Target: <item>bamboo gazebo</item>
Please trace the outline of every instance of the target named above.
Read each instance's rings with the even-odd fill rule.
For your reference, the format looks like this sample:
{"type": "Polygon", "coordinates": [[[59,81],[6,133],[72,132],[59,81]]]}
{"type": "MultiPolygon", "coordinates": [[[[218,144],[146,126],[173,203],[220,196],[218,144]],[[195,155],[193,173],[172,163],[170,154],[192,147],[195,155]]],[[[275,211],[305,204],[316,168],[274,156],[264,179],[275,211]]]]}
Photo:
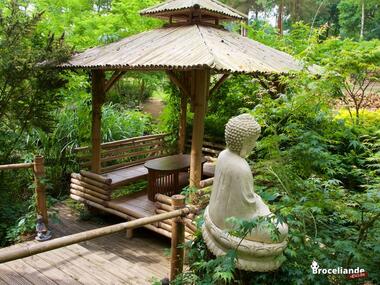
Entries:
{"type": "MultiPolygon", "coordinates": [[[[181,92],[181,104],[178,141],[180,154],[185,151],[185,135],[187,106],[190,102],[194,114],[191,147],[191,154],[189,181],[190,185],[199,188],[202,177],[202,147],[204,136],[204,122],[208,99],[232,73],[242,73],[255,75],[280,74],[303,68],[292,56],[225,29],[220,23],[234,21],[242,22],[248,19],[245,15],[215,0],[170,0],[156,6],[140,11],[141,15],[159,18],[168,22],[161,28],[141,33],[104,46],[95,47],[75,55],[66,63],[61,65],[61,68],[90,70],[92,74],[92,138],[91,147],[80,148],[88,152],[90,171],[83,171],[72,176],[72,197],[104,210],[126,218],[138,218],[155,212],[156,204],[143,197],[127,198],[115,202],[110,200],[110,191],[116,187],[140,178],[146,177],[147,173],[142,164],[146,160],[163,155],[162,146],[165,138],[161,135],[137,138],[101,144],[101,109],[107,92],[127,71],[164,71],[181,92]],[[132,155],[127,151],[128,163],[103,167],[101,163],[122,158],[121,151],[133,150],[135,145],[149,147],[134,153],[136,160],[131,159],[132,155]],[[133,207],[137,200],[151,210],[136,213],[133,207]],[[219,76],[217,82],[211,88],[210,83],[210,76],[219,76]],[[113,72],[107,81],[106,72],[113,72]],[[114,146],[122,150],[115,151],[114,146]]],[[[169,200],[162,195],[157,195],[163,203],[169,205],[169,200]]],[[[166,228],[165,232],[170,236],[170,229],[166,228]]]]}

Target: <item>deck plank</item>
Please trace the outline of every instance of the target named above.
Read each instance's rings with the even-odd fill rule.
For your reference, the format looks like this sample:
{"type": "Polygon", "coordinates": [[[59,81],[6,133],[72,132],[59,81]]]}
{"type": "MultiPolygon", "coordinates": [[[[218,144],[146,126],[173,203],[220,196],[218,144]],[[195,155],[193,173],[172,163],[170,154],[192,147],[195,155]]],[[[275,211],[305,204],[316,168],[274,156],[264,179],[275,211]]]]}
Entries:
{"type": "Polygon", "coordinates": [[[0,264],[0,273],[1,279],[2,279],[9,284],[15,285],[13,284],[22,285],[28,285],[33,284],[26,279],[19,273],[12,268],[9,267],[5,264],[0,264]]]}
{"type": "Polygon", "coordinates": [[[70,260],[64,257],[56,252],[57,250],[52,251],[44,252],[41,256],[45,261],[56,267],[62,271],[66,274],[77,280],[83,284],[89,284],[100,285],[104,283],[95,276],[93,276],[81,268],[79,268],[70,260]]]}
{"type": "Polygon", "coordinates": [[[30,265],[26,263],[21,259],[6,263],[5,266],[15,271],[33,284],[50,285],[57,285],[57,283],[51,280],[44,275],[40,274],[40,272],[30,265]]]}
{"type": "Polygon", "coordinates": [[[69,246],[67,247],[55,250],[55,254],[61,258],[69,260],[69,262],[75,266],[83,272],[87,273],[98,280],[103,284],[109,283],[110,284],[121,284],[125,283],[127,279],[122,280],[106,270],[101,264],[95,263],[84,257],[84,256],[74,252],[69,248],[73,246],[69,246]]]}
{"type": "Polygon", "coordinates": [[[148,170],[142,165],[138,165],[130,167],[129,167],[108,172],[103,174],[103,176],[107,177],[112,179],[112,185],[119,184],[129,180],[137,179],[138,178],[142,178],[148,174],[148,170]]]}
{"type": "Polygon", "coordinates": [[[122,212],[128,213],[131,211],[135,212],[139,217],[151,216],[155,214],[155,203],[149,200],[147,196],[145,191],[141,191],[136,193],[136,194],[118,198],[108,202],[108,207],[118,210],[122,212]]]}
{"type": "Polygon", "coordinates": [[[92,251],[82,246],[75,245],[69,248],[75,253],[83,256],[90,261],[104,268],[108,271],[113,274],[117,277],[123,280],[128,280],[132,284],[140,284],[145,281],[141,277],[151,273],[144,268],[138,268],[137,264],[131,262],[124,259],[122,259],[124,262],[123,271],[114,264],[115,259],[120,259],[120,257],[109,253],[108,254],[103,250],[104,254],[98,250],[92,251]]]}
{"type": "Polygon", "coordinates": [[[49,263],[39,256],[42,254],[37,255],[33,256],[23,259],[23,261],[32,266],[39,271],[41,275],[45,275],[46,276],[51,280],[55,281],[57,284],[62,285],[77,285],[81,284],[78,280],[67,274],[59,269],[53,264],[53,265],[49,263]]]}
{"type": "Polygon", "coordinates": [[[73,245],[68,248],[73,252],[73,253],[81,256],[91,262],[101,267],[104,267],[105,270],[111,273],[115,276],[121,280],[126,280],[131,279],[131,283],[134,279],[138,280],[138,276],[134,276],[133,272],[128,272],[128,269],[124,270],[120,270],[114,266],[114,264],[107,259],[103,258],[102,256],[98,254],[99,250],[93,251],[93,252],[82,246],[77,245],[73,245]]]}
{"type": "MultiPolygon", "coordinates": [[[[147,285],[152,284],[153,278],[160,279],[168,277],[170,263],[164,253],[170,246],[170,240],[149,230],[141,228],[134,230],[134,238],[126,240],[125,233],[122,232],[95,239],[22,259],[17,261],[17,265],[14,270],[8,267],[16,261],[0,265],[0,285],[13,284],[17,285],[44,284],[54,285],[105,284],[120,284],[147,285]],[[31,275],[26,278],[25,274],[31,275]]],[[[102,225],[93,222],[79,220],[77,214],[72,212],[70,208],[61,204],[56,207],[59,212],[59,216],[62,222],[58,224],[49,223],[49,227],[56,237],[67,235],[92,229],[122,221],[116,217],[102,225]]],[[[140,204],[144,204],[144,199],[136,197],[140,204]]],[[[24,244],[14,245],[18,247],[24,244]]]]}

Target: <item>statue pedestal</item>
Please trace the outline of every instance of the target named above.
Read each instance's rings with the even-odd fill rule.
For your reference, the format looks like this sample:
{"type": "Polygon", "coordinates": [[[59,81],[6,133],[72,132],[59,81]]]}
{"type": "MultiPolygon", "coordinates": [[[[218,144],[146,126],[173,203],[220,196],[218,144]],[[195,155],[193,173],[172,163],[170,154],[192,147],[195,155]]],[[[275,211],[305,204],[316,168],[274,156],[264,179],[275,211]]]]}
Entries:
{"type": "Polygon", "coordinates": [[[250,271],[265,272],[277,270],[281,265],[285,259],[282,253],[287,245],[286,239],[279,243],[265,243],[246,240],[241,241],[241,238],[230,235],[229,233],[218,228],[212,221],[209,215],[208,207],[207,207],[204,214],[204,223],[202,227],[202,234],[208,248],[215,256],[225,255],[227,251],[236,249],[238,258],[236,268],[243,270],[250,271]]]}

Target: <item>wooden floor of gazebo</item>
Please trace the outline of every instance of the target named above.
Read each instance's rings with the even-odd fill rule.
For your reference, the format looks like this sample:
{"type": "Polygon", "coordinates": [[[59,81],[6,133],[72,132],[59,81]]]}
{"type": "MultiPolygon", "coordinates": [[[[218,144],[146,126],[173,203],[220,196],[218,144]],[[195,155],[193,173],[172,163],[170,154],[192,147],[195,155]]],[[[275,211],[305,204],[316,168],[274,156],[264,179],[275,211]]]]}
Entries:
{"type": "MultiPolygon", "coordinates": [[[[169,276],[169,259],[165,253],[170,247],[170,239],[143,228],[139,228],[134,231],[133,239],[127,239],[123,233],[116,234],[73,245],[14,261],[0,264],[0,284],[117,284],[152,284],[152,278],[160,279],[169,276]]],[[[62,223],[50,225],[56,237],[63,236],[96,228],[101,226],[93,222],[79,220],[77,215],[65,205],[61,204],[57,208],[62,223]]]]}

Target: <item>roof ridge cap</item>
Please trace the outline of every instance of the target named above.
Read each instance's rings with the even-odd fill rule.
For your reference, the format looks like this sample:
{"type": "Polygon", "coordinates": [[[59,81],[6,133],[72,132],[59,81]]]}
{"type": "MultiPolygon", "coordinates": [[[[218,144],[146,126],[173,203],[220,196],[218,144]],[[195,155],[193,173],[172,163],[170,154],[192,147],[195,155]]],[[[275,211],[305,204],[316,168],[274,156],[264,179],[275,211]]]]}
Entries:
{"type": "Polygon", "coordinates": [[[212,62],[210,66],[208,67],[212,68],[216,67],[216,58],[215,54],[211,51],[207,44],[205,39],[200,28],[201,25],[196,24],[197,29],[199,33],[203,43],[210,54],[212,58],[212,62]]]}

